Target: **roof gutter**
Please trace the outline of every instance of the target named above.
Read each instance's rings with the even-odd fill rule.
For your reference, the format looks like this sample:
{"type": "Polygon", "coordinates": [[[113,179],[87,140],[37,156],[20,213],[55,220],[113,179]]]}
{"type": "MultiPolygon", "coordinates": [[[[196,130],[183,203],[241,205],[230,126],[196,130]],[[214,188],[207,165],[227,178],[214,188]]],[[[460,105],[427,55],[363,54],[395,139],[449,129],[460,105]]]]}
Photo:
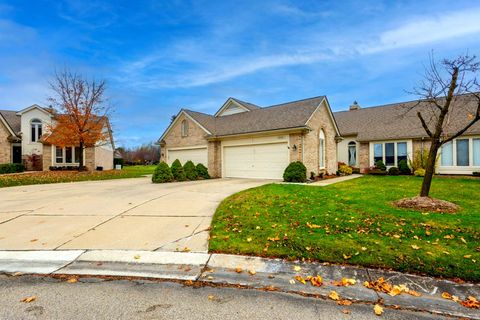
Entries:
{"type": "Polygon", "coordinates": [[[284,133],[288,133],[302,131],[310,131],[311,129],[310,127],[306,126],[299,126],[297,127],[285,128],[270,130],[266,130],[254,131],[243,133],[224,135],[207,135],[205,138],[209,141],[228,138],[235,137],[239,137],[251,135],[267,134],[284,133]]]}

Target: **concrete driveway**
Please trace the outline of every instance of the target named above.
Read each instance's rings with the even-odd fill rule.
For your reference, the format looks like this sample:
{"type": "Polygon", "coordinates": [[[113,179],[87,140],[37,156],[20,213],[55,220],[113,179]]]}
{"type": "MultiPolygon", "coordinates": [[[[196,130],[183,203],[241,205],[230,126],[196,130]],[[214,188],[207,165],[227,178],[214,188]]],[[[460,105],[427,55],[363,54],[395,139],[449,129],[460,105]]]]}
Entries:
{"type": "Polygon", "coordinates": [[[217,206],[225,197],[242,190],[264,184],[269,181],[261,180],[231,179],[221,179],[163,184],[152,184],[149,178],[128,179],[26,186],[0,189],[0,250],[108,249],[155,250],[163,251],[188,250],[199,252],[208,251],[208,229],[217,206]]]}

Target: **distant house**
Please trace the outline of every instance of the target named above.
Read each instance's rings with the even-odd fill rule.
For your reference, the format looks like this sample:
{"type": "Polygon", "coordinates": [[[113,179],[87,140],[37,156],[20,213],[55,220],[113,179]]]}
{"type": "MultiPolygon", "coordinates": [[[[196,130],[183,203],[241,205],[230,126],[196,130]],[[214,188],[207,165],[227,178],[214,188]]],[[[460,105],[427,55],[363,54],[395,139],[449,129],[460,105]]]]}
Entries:
{"type": "MultiPolygon", "coordinates": [[[[401,160],[412,158],[416,151],[429,148],[430,143],[416,115],[416,111],[411,109],[418,101],[407,102],[368,108],[362,108],[356,103],[351,106],[349,111],[332,113],[328,100],[325,96],[311,98],[265,107],[260,106],[231,97],[212,115],[185,109],[181,110],[159,139],[162,160],[170,164],[177,158],[183,163],[189,160],[206,165],[211,175],[215,177],[229,177],[281,179],[284,170],[291,161],[301,161],[306,165],[308,173],[336,173],[338,162],[344,162],[355,167],[359,167],[363,173],[380,159],[389,167],[397,166],[401,160]]],[[[437,171],[443,174],[471,174],[476,171],[480,171],[480,122],[467,131],[464,136],[460,137],[442,148],[437,171]]],[[[469,120],[468,114],[455,112],[449,120],[451,130],[456,129],[469,120]]],[[[472,111],[474,107],[471,96],[458,96],[455,103],[467,104],[472,111]]]]}
{"type": "MultiPolygon", "coordinates": [[[[37,105],[33,105],[29,107],[19,111],[0,110],[0,163],[24,163],[29,170],[48,170],[52,166],[69,166],[74,167],[79,165],[79,161],[80,151],[78,146],[71,146],[61,147],[48,144],[43,138],[48,132],[48,126],[55,122],[52,112],[48,108],[44,108],[37,105]]],[[[102,166],[104,170],[113,169],[113,138],[107,118],[105,121],[105,130],[108,130],[110,138],[109,141],[100,141],[96,147],[90,148],[86,148],[84,154],[84,162],[87,169],[92,170],[102,166]]]]}
{"type": "MultiPolygon", "coordinates": [[[[362,171],[374,165],[376,161],[382,160],[387,167],[397,166],[402,159],[411,159],[416,152],[425,150],[430,148],[430,140],[425,132],[417,115],[417,111],[427,107],[426,102],[411,101],[380,106],[365,108],[360,108],[357,104],[353,104],[348,111],[334,113],[341,135],[337,148],[338,161],[344,162],[355,167],[360,167],[362,171]]],[[[440,151],[440,155],[438,160],[437,173],[442,174],[470,174],[480,171],[480,123],[476,123],[462,136],[443,146],[440,151]]],[[[471,115],[476,112],[477,101],[469,95],[457,96],[452,107],[452,112],[446,123],[450,134],[459,130],[471,121],[471,115]],[[462,104],[462,111],[454,107],[462,104]]]]}

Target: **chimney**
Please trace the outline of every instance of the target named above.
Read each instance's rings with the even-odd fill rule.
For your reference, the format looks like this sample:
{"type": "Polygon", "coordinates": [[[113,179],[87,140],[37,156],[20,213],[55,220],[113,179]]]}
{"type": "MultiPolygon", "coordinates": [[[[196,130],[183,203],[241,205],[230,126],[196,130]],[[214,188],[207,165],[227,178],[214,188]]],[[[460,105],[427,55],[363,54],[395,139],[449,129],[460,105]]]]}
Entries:
{"type": "Polygon", "coordinates": [[[355,110],[359,110],[361,108],[358,103],[357,101],[354,101],[350,107],[349,110],[351,111],[355,110]]]}

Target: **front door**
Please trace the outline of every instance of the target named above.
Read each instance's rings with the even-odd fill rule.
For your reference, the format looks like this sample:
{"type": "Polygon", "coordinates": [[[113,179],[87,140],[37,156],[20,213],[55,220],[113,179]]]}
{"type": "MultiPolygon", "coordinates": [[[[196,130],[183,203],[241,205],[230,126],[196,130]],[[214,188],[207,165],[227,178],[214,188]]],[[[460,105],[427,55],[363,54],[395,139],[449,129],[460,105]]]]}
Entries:
{"type": "Polygon", "coordinates": [[[15,163],[21,164],[22,162],[22,155],[21,146],[13,146],[12,149],[12,162],[15,163]]]}

